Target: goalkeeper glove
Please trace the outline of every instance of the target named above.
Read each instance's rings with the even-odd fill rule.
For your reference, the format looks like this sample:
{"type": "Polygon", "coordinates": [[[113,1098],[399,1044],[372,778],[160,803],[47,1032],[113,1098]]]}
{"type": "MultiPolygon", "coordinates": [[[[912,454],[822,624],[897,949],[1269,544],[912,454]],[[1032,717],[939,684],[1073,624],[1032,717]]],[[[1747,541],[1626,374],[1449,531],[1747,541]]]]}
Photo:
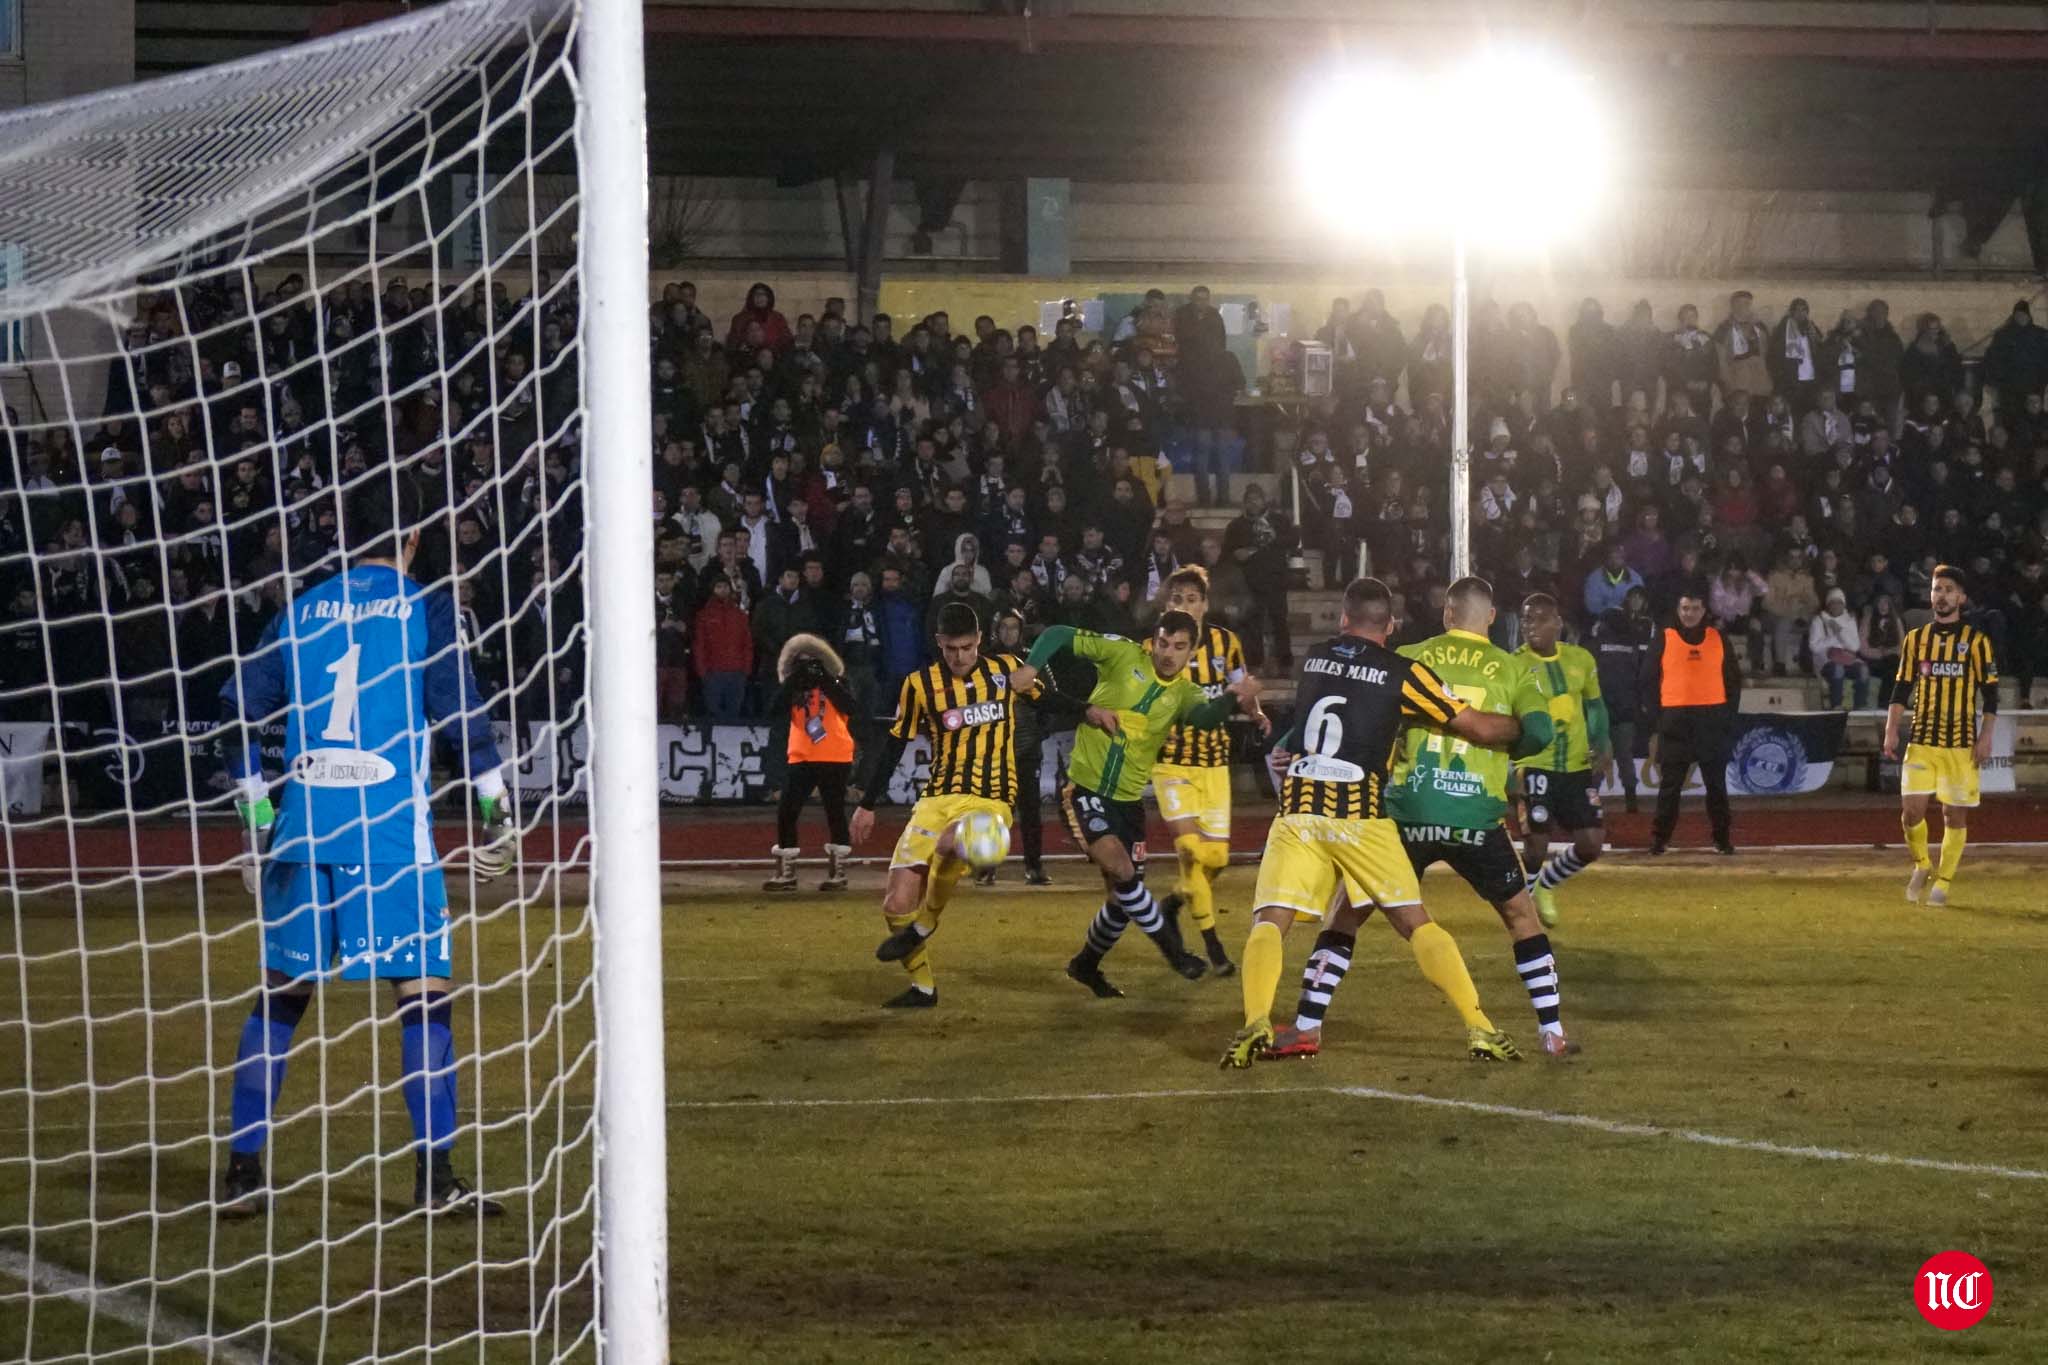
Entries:
{"type": "Polygon", "coordinates": [[[478,880],[492,880],[510,871],[517,848],[517,831],[511,819],[510,805],[501,776],[493,772],[496,782],[479,782],[478,806],[480,839],[472,848],[471,863],[478,880]],[[496,790],[484,791],[487,786],[496,790]]]}
{"type": "Polygon", "coordinates": [[[247,855],[241,860],[240,875],[245,888],[253,897],[259,894],[261,875],[261,860],[266,850],[275,817],[275,807],[258,782],[253,799],[245,785],[245,795],[235,801],[236,811],[249,840],[247,855]]]}

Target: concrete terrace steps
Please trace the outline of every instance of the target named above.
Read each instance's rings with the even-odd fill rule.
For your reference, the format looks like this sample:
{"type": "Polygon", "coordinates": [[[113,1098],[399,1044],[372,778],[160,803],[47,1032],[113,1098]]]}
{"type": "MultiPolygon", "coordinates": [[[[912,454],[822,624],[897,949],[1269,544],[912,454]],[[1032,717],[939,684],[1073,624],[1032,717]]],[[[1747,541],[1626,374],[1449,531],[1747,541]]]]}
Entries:
{"type": "Polygon", "coordinates": [[[1225,513],[1225,521],[1238,514],[1246,488],[1254,484],[1262,486],[1272,501],[1279,503],[1288,498],[1283,475],[1238,473],[1226,477],[1226,507],[1214,509],[1196,509],[1196,483],[1193,475],[1177,473],[1168,478],[1165,489],[1168,500],[1184,501],[1195,512],[1225,513]]]}

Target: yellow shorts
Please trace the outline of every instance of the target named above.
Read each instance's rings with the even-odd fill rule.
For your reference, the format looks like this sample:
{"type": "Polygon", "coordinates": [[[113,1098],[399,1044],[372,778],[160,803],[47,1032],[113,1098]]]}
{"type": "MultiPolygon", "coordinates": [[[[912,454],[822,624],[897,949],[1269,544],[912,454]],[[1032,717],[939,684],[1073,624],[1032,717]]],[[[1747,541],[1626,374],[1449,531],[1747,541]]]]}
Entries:
{"type": "Polygon", "coordinates": [[[1201,834],[1209,839],[1228,841],[1230,836],[1231,810],[1230,770],[1227,766],[1199,767],[1157,764],[1152,773],[1153,790],[1162,818],[1169,822],[1184,820],[1198,820],[1201,834]]]}
{"type": "Polygon", "coordinates": [[[1358,906],[1374,905],[1384,909],[1421,903],[1418,879],[1393,822],[1387,819],[1344,819],[1302,814],[1285,814],[1274,819],[1260,866],[1253,908],[1280,907],[1291,909],[1300,917],[1323,918],[1342,888],[1358,906]]]}
{"type": "Polygon", "coordinates": [[[909,819],[895,846],[890,865],[891,869],[925,867],[933,861],[941,834],[955,822],[974,811],[988,811],[1000,815],[1006,823],[1013,819],[1011,807],[1003,802],[975,796],[944,795],[920,798],[913,807],[909,819]]]}
{"type": "Polygon", "coordinates": [[[1934,795],[1943,806],[1976,807],[1980,801],[1980,783],[1979,770],[1970,747],[1940,747],[1908,743],[1901,771],[1901,795],[1934,795]]]}

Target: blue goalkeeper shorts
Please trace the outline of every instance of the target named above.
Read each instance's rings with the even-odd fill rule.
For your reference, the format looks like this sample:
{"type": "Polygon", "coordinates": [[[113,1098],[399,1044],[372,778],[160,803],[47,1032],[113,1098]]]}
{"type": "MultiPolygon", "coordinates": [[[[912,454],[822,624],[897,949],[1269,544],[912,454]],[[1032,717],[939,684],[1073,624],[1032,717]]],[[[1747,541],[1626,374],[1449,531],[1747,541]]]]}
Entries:
{"type": "Polygon", "coordinates": [[[440,867],[403,864],[338,865],[270,861],[264,865],[261,900],[266,967],[295,978],[362,980],[452,976],[447,893],[440,867]]]}

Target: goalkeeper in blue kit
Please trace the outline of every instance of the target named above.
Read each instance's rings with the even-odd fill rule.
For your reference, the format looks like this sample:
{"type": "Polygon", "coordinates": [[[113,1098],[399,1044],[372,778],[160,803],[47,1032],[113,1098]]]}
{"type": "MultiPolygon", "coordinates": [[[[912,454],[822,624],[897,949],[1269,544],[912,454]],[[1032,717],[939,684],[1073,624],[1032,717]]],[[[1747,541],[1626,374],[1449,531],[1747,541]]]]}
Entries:
{"type": "Polygon", "coordinates": [[[391,981],[402,1035],[402,1090],[416,1141],[415,1205],[430,1212],[503,1213],[501,1204],[478,1195],[454,1169],[451,1154],[457,1130],[448,900],[429,810],[429,757],[435,733],[459,748],[478,800],[484,836],[470,855],[478,876],[496,876],[509,867],[512,846],[501,761],[447,591],[427,589],[406,575],[419,541],[416,487],[403,475],[375,478],[349,495],[342,511],[346,566],[288,601],[222,689],[224,735],[240,815],[255,847],[243,878],[258,894],[267,978],[241,1034],[234,1076],[228,1162],[217,1212],[224,1217],[254,1217],[270,1208],[263,1154],[291,1040],[315,988],[324,980],[391,981]],[[281,719],[285,728],[285,774],[275,806],[261,768],[257,727],[281,719]]]}

